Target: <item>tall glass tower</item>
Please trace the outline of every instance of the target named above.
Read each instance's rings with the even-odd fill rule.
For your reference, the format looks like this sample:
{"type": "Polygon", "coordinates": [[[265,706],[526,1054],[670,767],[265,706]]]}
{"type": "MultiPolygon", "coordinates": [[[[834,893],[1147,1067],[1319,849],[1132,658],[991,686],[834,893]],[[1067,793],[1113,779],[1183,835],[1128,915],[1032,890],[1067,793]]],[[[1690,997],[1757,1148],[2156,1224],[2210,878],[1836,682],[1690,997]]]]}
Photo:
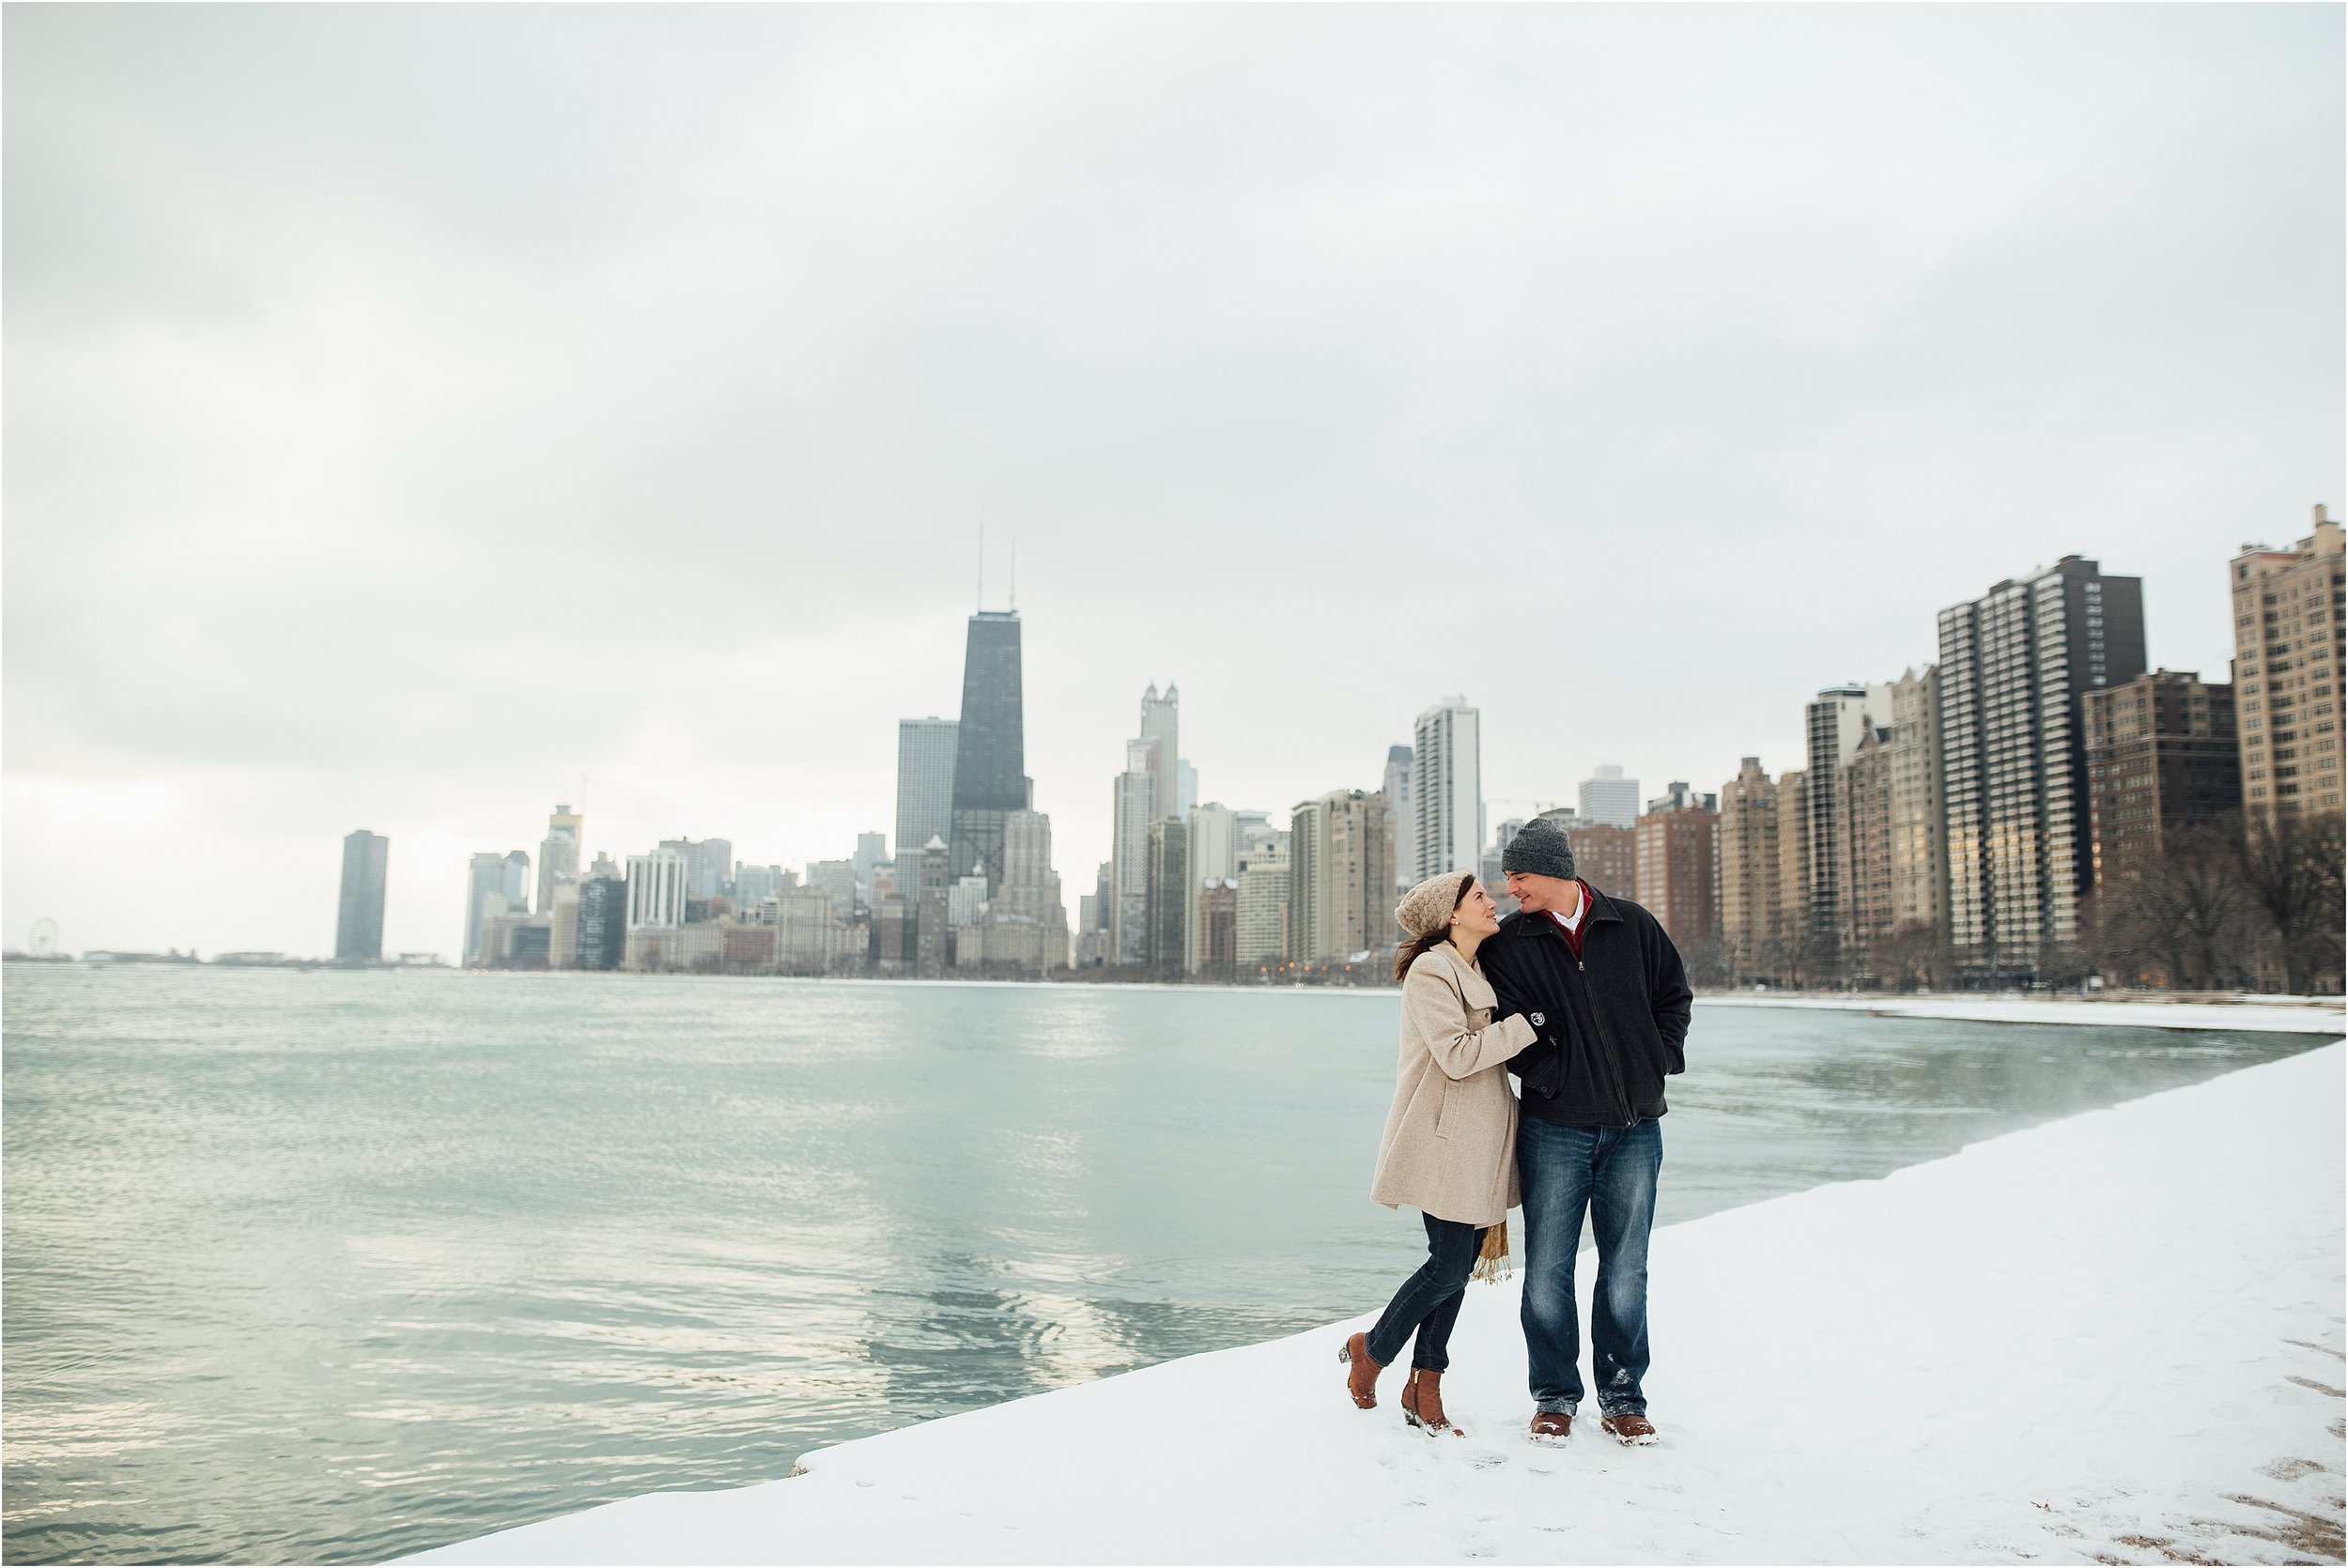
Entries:
{"type": "Polygon", "coordinates": [[[386,891],[388,839],[363,828],[348,835],[344,842],[335,954],[337,961],[369,963],[380,962],[386,891]]]}
{"type": "Polygon", "coordinates": [[[1016,611],[980,611],[969,619],[961,714],[955,755],[949,875],[967,876],[974,866],[986,877],[990,897],[1003,884],[1005,819],[1012,812],[1029,808],[1032,784],[1025,774],[1020,622],[1016,611]]]}

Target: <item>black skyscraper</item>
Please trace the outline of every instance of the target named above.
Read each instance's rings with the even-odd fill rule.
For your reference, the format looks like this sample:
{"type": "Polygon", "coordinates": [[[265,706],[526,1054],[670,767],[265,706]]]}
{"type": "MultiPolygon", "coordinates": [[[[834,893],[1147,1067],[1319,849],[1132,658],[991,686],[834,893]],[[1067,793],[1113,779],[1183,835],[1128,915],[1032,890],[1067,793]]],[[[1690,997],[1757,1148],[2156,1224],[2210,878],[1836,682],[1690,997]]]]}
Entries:
{"type": "Polygon", "coordinates": [[[974,865],[983,869],[991,894],[1002,881],[1005,820],[1009,814],[1030,806],[1031,783],[1025,775],[1020,623],[1016,611],[981,611],[969,620],[953,791],[950,876],[965,876],[974,865]]]}
{"type": "Polygon", "coordinates": [[[579,883],[576,934],[576,966],[583,970],[608,971],[620,967],[625,951],[627,884],[624,878],[591,876],[579,883]]]}
{"type": "Polygon", "coordinates": [[[359,829],[346,837],[344,843],[335,955],[337,961],[375,963],[381,961],[388,852],[388,838],[359,829]]]}

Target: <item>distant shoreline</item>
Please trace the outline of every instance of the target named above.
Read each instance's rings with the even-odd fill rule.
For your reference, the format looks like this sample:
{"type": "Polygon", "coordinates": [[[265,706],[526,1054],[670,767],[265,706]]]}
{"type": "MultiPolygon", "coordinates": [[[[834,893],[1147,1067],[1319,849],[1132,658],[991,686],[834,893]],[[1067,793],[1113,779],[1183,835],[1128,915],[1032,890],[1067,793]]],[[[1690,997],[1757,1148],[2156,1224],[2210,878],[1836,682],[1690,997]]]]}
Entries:
{"type": "MultiPolygon", "coordinates": [[[[1880,1017],[1985,1022],[2212,1029],[2223,1031],[2348,1035],[2348,1014],[2340,998],[2239,994],[1958,992],[1769,992],[1715,991],[1697,993],[1701,1007],[1761,1007],[1864,1013],[1880,1017]]],[[[154,968],[240,972],[259,970],[494,976],[539,981],[556,978],[722,980],[883,987],[1068,989],[1231,994],[1346,995],[1391,1000],[1400,994],[1395,985],[1194,982],[1019,977],[942,976],[932,978],[570,970],[468,970],[447,965],[347,965],[326,961],[290,961],[276,964],[205,962],[187,959],[97,961],[7,954],[6,962],[111,970],[154,968]]]]}

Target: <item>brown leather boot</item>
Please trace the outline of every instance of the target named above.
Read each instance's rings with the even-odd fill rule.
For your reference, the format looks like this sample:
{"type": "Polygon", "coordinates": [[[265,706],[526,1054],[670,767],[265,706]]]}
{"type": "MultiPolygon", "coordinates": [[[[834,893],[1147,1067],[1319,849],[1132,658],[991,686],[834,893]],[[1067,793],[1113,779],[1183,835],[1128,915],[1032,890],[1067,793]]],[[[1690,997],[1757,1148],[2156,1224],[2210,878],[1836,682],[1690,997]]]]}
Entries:
{"type": "Polygon", "coordinates": [[[1450,1424],[1443,1408],[1440,1391],[1441,1372],[1413,1368],[1399,1399],[1406,1420],[1410,1425],[1422,1428],[1431,1435],[1448,1431],[1463,1437],[1464,1431],[1450,1424]]]}
{"type": "Polygon", "coordinates": [[[1547,1444],[1561,1444],[1568,1439],[1573,1417],[1568,1412],[1537,1411],[1531,1420],[1529,1435],[1533,1441],[1547,1444]]]}
{"type": "Polygon", "coordinates": [[[1349,1365],[1348,1383],[1351,1395],[1357,1407],[1367,1409],[1375,1407],[1377,1402],[1375,1394],[1376,1380],[1383,1366],[1367,1353],[1365,1334],[1356,1332],[1350,1337],[1340,1350],[1339,1360],[1349,1365]]]}
{"type": "Polygon", "coordinates": [[[1657,1441],[1657,1429],[1644,1414],[1610,1414],[1601,1418],[1601,1428],[1627,1446],[1649,1446],[1657,1441]]]}

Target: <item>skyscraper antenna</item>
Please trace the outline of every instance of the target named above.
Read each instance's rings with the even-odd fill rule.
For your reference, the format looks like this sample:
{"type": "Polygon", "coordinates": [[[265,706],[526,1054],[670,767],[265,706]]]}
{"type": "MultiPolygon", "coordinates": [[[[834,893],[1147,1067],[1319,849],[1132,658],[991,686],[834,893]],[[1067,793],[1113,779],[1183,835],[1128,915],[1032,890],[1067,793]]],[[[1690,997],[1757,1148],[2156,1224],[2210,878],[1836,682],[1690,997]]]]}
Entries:
{"type": "Polygon", "coordinates": [[[983,611],[983,582],[984,531],[982,522],[979,528],[978,570],[976,603],[974,608],[983,611]]]}
{"type": "Polygon", "coordinates": [[[1008,608],[1015,612],[1016,606],[1016,536],[1015,529],[1011,538],[1010,554],[1009,600],[1008,608]]]}

